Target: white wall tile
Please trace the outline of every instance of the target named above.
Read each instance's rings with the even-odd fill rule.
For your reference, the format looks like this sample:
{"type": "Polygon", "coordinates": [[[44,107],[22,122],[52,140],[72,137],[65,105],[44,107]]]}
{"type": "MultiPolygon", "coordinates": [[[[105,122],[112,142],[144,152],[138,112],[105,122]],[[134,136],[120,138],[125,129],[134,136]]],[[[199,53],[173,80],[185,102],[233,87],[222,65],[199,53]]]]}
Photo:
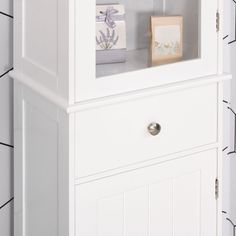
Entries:
{"type": "Polygon", "coordinates": [[[14,14],[13,13],[13,1],[11,0],[1,0],[0,3],[0,11],[10,15],[14,14]]]}
{"type": "Polygon", "coordinates": [[[11,78],[7,75],[3,76],[5,77],[0,78],[0,142],[11,145],[13,145],[13,82],[11,78]]]}
{"type": "MultiPolygon", "coordinates": [[[[13,63],[13,58],[12,54],[13,49],[12,45],[13,39],[13,31],[12,33],[13,25],[13,19],[4,15],[0,14],[0,28],[1,32],[0,43],[0,75],[2,74],[11,68],[13,63]]],[[[1,8],[0,10],[1,12],[1,8]]]]}
{"type": "MultiPolygon", "coordinates": [[[[13,197],[13,172],[12,174],[13,168],[13,149],[2,145],[0,147],[0,207],[3,205],[13,197]]],[[[1,213],[1,209],[0,211],[1,213]]]]}
{"type": "Polygon", "coordinates": [[[10,203],[5,206],[5,207],[0,210],[0,235],[3,236],[13,236],[13,202],[10,203]]]}

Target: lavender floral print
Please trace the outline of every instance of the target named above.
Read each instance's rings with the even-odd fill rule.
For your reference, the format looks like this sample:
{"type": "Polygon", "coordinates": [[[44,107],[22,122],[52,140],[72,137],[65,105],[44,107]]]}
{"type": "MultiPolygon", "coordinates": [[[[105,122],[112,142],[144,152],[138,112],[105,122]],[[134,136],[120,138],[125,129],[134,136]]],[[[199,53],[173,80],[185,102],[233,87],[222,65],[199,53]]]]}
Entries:
{"type": "Polygon", "coordinates": [[[111,29],[107,28],[107,32],[105,34],[104,32],[100,30],[99,33],[100,31],[100,36],[97,36],[96,38],[96,42],[99,47],[104,50],[109,50],[113,48],[117,43],[119,39],[119,36],[116,36],[115,30],[113,29],[111,29]]]}

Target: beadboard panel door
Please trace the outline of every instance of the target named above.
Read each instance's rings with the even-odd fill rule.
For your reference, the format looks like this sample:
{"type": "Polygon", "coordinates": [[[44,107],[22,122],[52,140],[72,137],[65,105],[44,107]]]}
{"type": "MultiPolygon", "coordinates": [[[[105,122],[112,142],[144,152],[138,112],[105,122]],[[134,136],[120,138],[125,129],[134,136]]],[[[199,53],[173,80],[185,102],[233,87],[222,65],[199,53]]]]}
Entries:
{"type": "Polygon", "coordinates": [[[76,153],[76,177],[78,178],[87,176],[118,168],[175,153],[196,147],[217,142],[218,91],[218,87],[217,83],[175,91],[154,96],[150,96],[140,99],[128,101],[82,111],[76,113],[75,123],[76,143],[75,149],[76,153]],[[148,131],[148,125],[153,122],[161,124],[161,132],[156,136],[152,136],[148,131]]]}
{"type": "Polygon", "coordinates": [[[215,179],[217,175],[217,154],[216,150],[210,150],[168,162],[141,169],[88,183],[76,186],[76,236],[144,236],[154,236],[158,235],[165,236],[216,236],[217,225],[216,222],[217,203],[215,197],[215,179]]]}

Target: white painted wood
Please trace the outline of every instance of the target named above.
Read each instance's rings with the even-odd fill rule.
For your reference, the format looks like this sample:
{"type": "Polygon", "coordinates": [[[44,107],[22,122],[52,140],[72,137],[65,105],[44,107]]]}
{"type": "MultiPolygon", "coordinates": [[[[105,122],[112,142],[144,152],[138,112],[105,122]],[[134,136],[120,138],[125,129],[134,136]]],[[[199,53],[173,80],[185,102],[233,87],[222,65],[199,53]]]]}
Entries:
{"type": "Polygon", "coordinates": [[[0,14],[0,26],[1,30],[0,45],[1,58],[0,59],[0,75],[1,75],[7,71],[12,68],[13,60],[13,53],[12,49],[13,37],[13,20],[10,18],[6,16],[0,14]]]}
{"type": "Polygon", "coordinates": [[[0,235],[5,236],[13,236],[14,223],[13,218],[13,210],[14,206],[12,201],[11,203],[7,204],[5,207],[0,210],[0,235]]]}
{"type": "Polygon", "coordinates": [[[131,165],[123,166],[125,167],[110,170],[89,176],[83,177],[74,180],[76,185],[88,183],[94,181],[105,178],[109,176],[111,176],[124,173],[130,171],[135,170],[146,167],[169,161],[188,156],[192,154],[193,154],[206,151],[212,149],[217,149],[219,145],[218,143],[213,143],[213,144],[201,146],[202,147],[192,148],[185,151],[181,151],[176,153],[160,157],[160,158],[153,159],[143,162],[136,163],[131,165]]]}
{"type": "Polygon", "coordinates": [[[99,200],[97,204],[98,213],[97,218],[98,216],[98,222],[97,226],[98,230],[98,235],[101,236],[108,236],[112,235],[117,236],[123,235],[124,231],[123,228],[124,222],[122,218],[122,217],[124,213],[124,207],[123,194],[113,196],[99,200]],[[107,225],[111,226],[108,229],[107,225]],[[110,216],[114,215],[114,217],[110,216]],[[116,229],[115,231],[112,229],[116,229]]]}
{"type": "Polygon", "coordinates": [[[15,129],[15,143],[16,145],[14,150],[15,158],[15,227],[14,231],[16,236],[46,235],[51,236],[56,236],[71,235],[73,219],[73,201],[70,200],[73,195],[73,170],[69,161],[68,154],[73,155],[69,150],[69,127],[68,116],[51,103],[15,82],[15,115],[17,118],[14,125],[15,129]]]}
{"type": "Polygon", "coordinates": [[[12,148],[7,147],[2,145],[0,145],[0,207],[3,205],[13,197],[13,152],[12,148]]]}
{"type": "Polygon", "coordinates": [[[173,207],[172,197],[173,195],[173,190],[171,181],[168,179],[165,181],[160,181],[154,184],[150,184],[149,187],[149,192],[150,196],[149,199],[149,203],[151,207],[150,212],[150,223],[151,227],[149,232],[150,236],[160,235],[171,236],[173,235],[173,229],[170,227],[166,227],[166,225],[172,225],[173,223],[172,211],[173,207]]]}
{"type": "MultiPolygon", "coordinates": [[[[149,202],[149,194],[148,192],[149,190],[147,186],[141,187],[136,187],[130,186],[129,190],[124,191],[124,215],[123,213],[122,217],[124,220],[124,224],[123,229],[126,235],[135,235],[139,236],[148,235],[149,221],[149,213],[150,209],[146,206],[149,202]]],[[[110,217],[112,218],[113,213],[110,217]]],[[[114,231],[115,229],[116,228],[112,229],[114,231]]]]}
{"type": "MultiPolygon", "coordinates": [[[[218,205],[218,209],[223,209],[223,186],[224,182],[223,175],[223,160],[224,154],[222,154],[222,150],[224,149],[223,145],[224,133],[224,118],[223,120],[224,112],[224,106],[218,104],[218,139],[219,143],[218,154],[217,172],[218,172],[217,176],[219,180],[219,192],[218,205]]],[[[219,210],[217,213],[218,226],[217,231],[219,235],[224,235],[225,233],[223,230],[222,214],[221,214],[219,210]]],[[[218,86],[218,100],[221,101],[224,99],[224,83],[219,83],[218,86]]]]}
{"type": "Polygon", "coordinates": [[[139,91],[134,91],[129,93],[121,94],[116,95],[89,101],[82,102],[74,104],[69,104],[66,100],[50,90],[45,88],[31,78],[21,73],[18,73],[12,70],[9,74],[14,80],[18,81],[38,94],[42,96],[57,106],[61,109],[68,113],[73,113],[78,111],[83,110],[89,109],[94,107],[98,107],[119,102],[150,96],[158,94],[169,91],[173,91],[182,88],[189,88],[207,84],[214,83],[222,81],[228,81],[232,79],[231,74],[223,73],[225,74],[197,78],[187,81],[182,81],[177,83],[169,84],[164,84],[160,86],[147,89],[143,89],[139,91]]]}
{"type": "MultiPolygon", "coordinates": [[[[214,178],[216,177],[218,172],[214,162],[218,158],[215,151],[205,151],[204,155],[196,154],[191,155],[195,149],[189,150],[186,154],[175,153],[171,159],[163,157],[160,164],[152,167],[147,167],[147,163],[139,163],[138,169],[130,172],[133,167],[121,168],[119,174],[108,178],[109,172],[103,174],[103,179],[94,181],[91,177],[90,183],[79,185],[74,194],[74,185],[76,176],[74,172],[75,164],[75,149],[84,145],[84,141],[77,143],[74,138],[77,131],[75,127],[76,121],[74,113],[68,114],[58,110],[56,106],[19,83],[15,82],[15,129],[15,195],[16,199],[15,212],[15,228],[16,236],[28,236],[26,227],[32,227],[39,218],[44,218],[34,229],[36,233],[44,231],[54,235],[65,236],[85,235],[83,233],[79,234],[73,231],[80,225],[84,225],[85,229],[97,229],[96,225],[91,226],[95,220],[94,208],[102,209],[99,214],[99,227],[100,235],[111,235],[112,229],[117,227],[116,234],[123,234],[123,220],[119,217],[124,213],[120,206],[125,206],[123,199],[124,195],[128,204],[126,215],[128,225],[126,229],[130,234],[144,235],[150,231],[154,236],[159,229],[168,235],[173,231],[171,227],[156,228],[156,217],[162,222],[174,222],[177,236],[179,231],[184,235],[198,235],[199,230],[194,223],[198,217],[196,192],[201,193],[197,185],[199,176],[192,168],[199,170],[199,166],[206,165],[214,170],[214,178]],[[170,176],[164,177],[161,183],[156,178],[160,173],[175,175],[176,195],[176,212],[180,211],[179,206],[184,204],[191,199],[183,215],[190,214],[187,219],[188,227],[182,227],[184,218],[180,218],[180,213],[175,216],[178,220],[172,220],[167,209],[172,209],[167,196],[174,189],[169,187],[170,176]],[[105,195],[100,199],[99,206],[89,203],[90,208],[80,199],[75,201],[80,207],[80,212],[86,212],[85,214],[75,215],[74,196],[81,192],[86,195],[86,199],[93,198],[100,189],[95,184],[110,181],[109,185],[101,189],[101,193],[105,195]],[[127,188],[125,196],[122,191],[116,191],[110,195],[105,193],[112,190],[118,186],[122,187],[125,182],[131,186],[127,188]],[[152,211],[147,212],[145,202],[154,202],[158,195],[161,202],[164,198],[166,203],[153,203],[152,211]],[[33,202],[35,194],[42,197],[28,208],[27,196],[33,202]],[[181,171],[189,177],[182,179],[178,171],[181,171]],[[36,211],[39,204],[43,202],[46,209],[41,205],[40,211],[36,211]],[[57,215],[57,221],[49,225],[45,223],[55,219],[57,215]],[[134,209],[139,209],[144,214],[136,214],[134,209]],[[146,225],[150,225],[152,221],[153,225],[147,232],[146,225]],[[161,206],[166,209],[165,214],[160,212],[161,206]],[[147,191],[145,182],[150,184],[150,189],[147,191]],[[186,188],[189,182],[195,183],[193,186],[186,188]],[[163,166],[172,166],[168,172],[163,166]],[[116,218],[107,217],[116,212],[116,218]],[[106,228],[107,221],[113,228],[106,228]],[[147,220],[147,216],[153,216],[153,220],[147,220]],[[187,166],[182,162],[184,160],[190,163],[187,166]],[[52,228],[57,229],[57,233],[51,232],[52,228]],[[38,186],[34,191],[30,191],[29,185],[33,189],[38,186]],[[153,197],[146,198],[147,192],[153,197]],[[202,158],[190,158],[198,155],[202,158]],[[48,209],[52,209],[49,213],[45,214],[48,209]],[[26,157],[29,152],[31,159],[26,157]],[[31,213],[30,219],[26,216],[31,213]],[[51,183],[50,189],[46,187],[51,183]],[[134,197],[139,202],[133,201],[134,197]],[[90,220],[86,221],[88,215],[90,220]],[[56,197],[57,201],[52,196],[56,197]]],[[[135,103],[146,114],[145,109],[151,109],[146,104],[147,100],[167,104],[171,97],[171,106],[185,114],[185,122],[187,126],[190,106],[183,110],[179,109],[178,99],[187,96],[189,104],[195,109],[191,110],[200,121],[199,113],[204,114],[204,122],[209,119],[214,120],[220,110],[221,104],[219,95],[222,88],[214,83],[194,87],[185,87],[167,91],[165,90],[160,91],[159,95],[145,96],[121,103],[116,103],[82,111],[86,113],[87,119],[91,118],[87,113],[96,110],[96,119],[101,115],[103,110],[114,108],[118,105],[123,109],[128,105],[135,103]],[[193,110],[199,110],[197,115],[193,110]]],[[[216,215],[216,202],[214,199],[214,207],[210,211],[208,199],[214,198],[214,180],[204,175],[206,186],[209,195],[202,196],[204,208],[216,215]],[[213,185],[213,190],[208,187],[213,185]]],[[[203,141],[206,136],[214,134],[215,148],[219,147],[218,132],[210,131],[209,126],[205,128],[204,136],[199,134],[203,141]]],[[[204,142],[201,150],[196,148],[194,152],[214,147],[204,142]]],[[[202,235],[213,235],[213,229],[206,227],[207,233],[202,235]]],[[[220,125],[220,119],[216,119],[214,130],[220,125]]],[[[111,159],[120,150],[116,148],[110,156],[111,159]]],[[[209,222],[210,217],[206,215],[202,222],[209,222]]],[[[93,141],[89,135],[91,144],[95,145],[100,139],[93,141]]],[[[124,139],[130,135],[129,131],[121,137],[124,139]]],[[[96,159],[92,159],[89,166],[93,166],[96,159]]],[[[169,149],[172,141],[164,146],[169,149]]],[[[149,149],[147,142],[143,151],[149,149]]],[[[127,150],[123,155],[129,159],[127,150]]],[[[131,106],[136,119],[140,116],[136,114],[131,106]]],[[[103,157],[93,149],[99,158],[103,157]]],[[[179,117],[177,112],[173,120],[179,117]]],[[[85,150],[83,154],[85,156],[89,150],[85,150]]],[[[88,235],[97,235],[90,231],[88,235]]],[[[119,114],[116,108],[114,114],[119,114]]],[[[212,172],[208,170],[207,172],[213,176],[212,172]]],[[[112,112],[107,113],[111,118],[112,112]]],[[[219,202],[218,211],[221,211],[219,202]]],[[[192,139],[192,134],[187,137],[192,139]]],[[[156,164],[150,162],[149,165],[156,164]]]]}
{"type": "Polygon", "coordinates": [[[58,47],[58,20],[57,16],[58,12],[57,6],[58,2],[57,0],[52,0],[49,2],[45,0],[40,1],[32,0],[25,0],[23,6],[24,28],[25,32],[23,32],[24,36],[23,47],[22,55],[25,61],[26,61],[34,67],[39,68],[47,73],[52,75],[52,77],[56,77],[58,69],[57,59],[58,47]]]}
{"type": "Polygon", "coordinates": [[[194,235],[192,236],[204,235],[215,236],[217,227],[215,215],[217,210],[217,206],[214,193],[214,182],[216,174],[216,168],[217,162],[216,155],[216,151],[212,150],[194,155],[181,159],[123,174],[107,178],[87,184],[76,186],[76,236],[107,235],[123,235],[132,236],[132,235],[151,236],[158,235],[156,229],[161,230],[159,234],[165,236],[174,235],[194,235]],[[154,198],[160,193],[161,195],[163,191],[171,196],[154,198]],[[108,211],[106,203],[111,206],[111,201],[114,211],[108,211]],[[166,216],[158,221],[157,213],[166,216]],[[101,226],[105,222],[113,222],[105,227],[101,226]],[[117,222],[123,221],[122,230],[117,222]],[[162,204],[162,207],[156,207],[162,204]],[[121,232],[118,234],[114,233],[121,232]]]}
{"type": "Polygon", "coordinates": [[[7,75],[3,76],[5,77],[0,78],[0,108],[1,112],[0,113],[0,142],[10,145],[13,145],[13,82],[11,78],[7,75]]]}
{"type": "Polygon", "coordinates": [[[217,96],[218,92],[216,84],[212,84],[207,86],[202,86],[190,89],[181,90],[156,96],[136,100],[93,109],[76,113],[75,127],[76,133],[76,143],[75,152],[77,164],[76,165],[76,177],[78,178],[126,166],[132,164],[141,162],[184,150],[203,145],[213,143],[217,141],[217,96]],[[148,133],[147,127],[151,122],[156,122],[160,124],[162,128],[160,134],[154,137],[148,133]]]}
{"type": "Polygon", "coordinates": [[[14,49],[14,67],[15,71],[22,73],[34,79],[42,86],[55,92],[63,98],[69,101],[69,74],[70,76],[69,69],[73,67],[68,65],[74,62],[69,59],[69,55],[70,48],[69,42],[70,38],[69,19],[69,1],[55,0],[51,1],[19,0],[15,1],[14,14],[15,21],[16,23],[14,29],[15,40],[14,49]]]}
{"type": "MultiPolygon", "coordinates": [[[[197,236],[202,234],[201,230],[204,230],[199,227],[201,224],[201,202],[200,198],[201,190],[200,182],[202,171],[199,167],[199,169],[192,173],[187,175],[189,177],[183,176],[179,177],[176,179],[174,179],[173,187],[173,191],[175,194],[173,201],[174,208],[173,212],[175,225],[174,231],[174,235],[181,235],[185,236],[189,235],[193,235],[197,236]]],[[[217,209],[212,208],[212,204],[214,206],[214,198],[212,197],[212,201],[209,205],[209,211],[213,213],[210,217],[213,217],[217,209]]],[[[208,233],[209,231],[209,235],[215,235],[216,229],[211,228],[209,225],[205,229],[208,233]]],[[[213,169],[208,171],[215,171],[215,167],[213,163],[213,169]]],[[[214,183],[214,175],[213,173],[212,183],[214,183]]],[[[212,184],[206,187],[210,189],[212,184]]]]}

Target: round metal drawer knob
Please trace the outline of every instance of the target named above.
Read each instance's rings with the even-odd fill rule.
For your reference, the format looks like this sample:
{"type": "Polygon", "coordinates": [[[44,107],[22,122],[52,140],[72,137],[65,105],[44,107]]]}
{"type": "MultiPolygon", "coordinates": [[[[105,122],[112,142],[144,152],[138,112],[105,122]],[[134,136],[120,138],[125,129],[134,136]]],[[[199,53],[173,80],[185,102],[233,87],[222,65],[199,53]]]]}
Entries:
{"type": "Polygon", "coordinates": [[[158,135],[161,131],[161,125],[157,123],[151,123],[148,127],[148,132],[153,136],[154,136],[158,135]]]}

